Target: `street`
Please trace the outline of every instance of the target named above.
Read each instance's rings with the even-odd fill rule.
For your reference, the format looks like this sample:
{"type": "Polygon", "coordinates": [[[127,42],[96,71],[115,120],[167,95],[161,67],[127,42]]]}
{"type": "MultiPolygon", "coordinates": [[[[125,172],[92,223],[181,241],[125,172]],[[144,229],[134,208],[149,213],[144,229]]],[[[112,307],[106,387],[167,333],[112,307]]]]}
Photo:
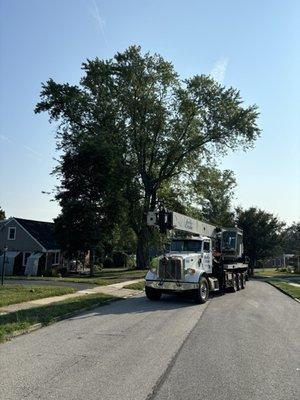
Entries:
{"type": "Polygon", "coordinates": [[[164,296],[160,302],[151,302],[142,295],[134,298],[114,302],[108,305],[17,338],[0,345],[0,399],[7,400],[27,399],[102,400],[194,400],[198,399],[205,400],[295,400],[300,398],[300,304],[266,283],[259,281],[249,281],[245,290],[220,296],[214,296],[206,305],[196,305],[191,299],[164,296]]]}

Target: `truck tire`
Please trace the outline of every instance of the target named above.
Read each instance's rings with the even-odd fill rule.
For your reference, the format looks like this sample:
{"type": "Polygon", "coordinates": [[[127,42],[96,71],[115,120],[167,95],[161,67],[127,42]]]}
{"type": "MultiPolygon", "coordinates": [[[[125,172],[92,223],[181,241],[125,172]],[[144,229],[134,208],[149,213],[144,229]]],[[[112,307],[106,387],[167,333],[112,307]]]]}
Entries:
{"type": "Polygon", "coordinates": [[[151,287],[146,286],[145,289],[146,296],[149,300],[154,301],[158,301],[161,297],[162,294],[160,290],[151,288],[151,287]]]}
{"type": "Polygon", "coordinates": [[[199,282],[199,286],[196,293],[195,298],[196,302],[199,304],[203,304],[208,300],[209,294],[209,287],[207,279],[205,277],[201,277],[200,281],[199,282]]]}
{"type": "Polygon", "coordinates": [[[246,286],[246,274],[244,273],[241,274],[242,277],[241,282],[242,284],[241,289],[244,289],[246,286]]]}
{"type": "Polygon", "coordinates": [[[237,273],[236,275],[237,289],[238,291],[242,289],[243,288],[242,285],[242,275],[241,273],[237,273]]]}
{"type": "Polygon", "coordinates": [[[232,285],[230,289],[231,289],[231,292],[236,292],[238,290],[237,285],[237,277],[235,273],[233,274],[232,285]]]}

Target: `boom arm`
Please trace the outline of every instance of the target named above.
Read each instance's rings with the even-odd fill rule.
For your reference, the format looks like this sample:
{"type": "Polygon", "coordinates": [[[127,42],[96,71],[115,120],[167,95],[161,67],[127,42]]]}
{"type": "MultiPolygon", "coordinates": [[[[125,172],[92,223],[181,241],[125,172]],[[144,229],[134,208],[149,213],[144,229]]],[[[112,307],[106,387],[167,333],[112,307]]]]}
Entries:
{"type": "Polygon", "coordinates": [[[161,211],[157,211],[149,212],[147,216],[147,224],[151,226],[159,226],[161,231],[165,233],[169,229],[179,230],[199,235],[204,236],[212,237],[216,235],[216,226],[197,220],[176,212],[163,210],[161,211]]]}

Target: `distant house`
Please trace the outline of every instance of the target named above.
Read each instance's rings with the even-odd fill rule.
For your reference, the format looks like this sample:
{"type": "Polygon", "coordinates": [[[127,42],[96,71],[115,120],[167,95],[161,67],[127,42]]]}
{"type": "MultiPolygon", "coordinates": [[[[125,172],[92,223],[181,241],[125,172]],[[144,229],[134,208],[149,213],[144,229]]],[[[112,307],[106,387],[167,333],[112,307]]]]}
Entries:
{"type": "Polygon", "coordinates": [[[44,271],[60,265],[61,257],[61,253],[54,236],[54,223],[30,220],[20,218],[12,217],[4,221],[0,222],[0,250],[2,254],[0,257],[0,270],[2,269],[3,261],[3,249],[7,247],[5,267],[5,275],[42,275],[44,271]]]}

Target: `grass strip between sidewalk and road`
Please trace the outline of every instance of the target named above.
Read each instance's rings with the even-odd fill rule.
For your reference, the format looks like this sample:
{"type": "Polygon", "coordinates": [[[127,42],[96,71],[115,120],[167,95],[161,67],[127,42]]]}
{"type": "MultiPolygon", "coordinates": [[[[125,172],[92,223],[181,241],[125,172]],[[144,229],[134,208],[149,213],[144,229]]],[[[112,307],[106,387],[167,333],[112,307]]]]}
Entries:
{"type": "Polygon", "coordinates": [[[145,287],[145,281],[139,281],[141,282],[134,283],[124,286],[125,289],[139,290],[143,291],[145,287]]]}
{"type": "Polygon", "coordinates": [[[0,286],[0,307],[8,306],[8,305],[20,303],[38,299],[74,293],[75,289],[71,287],[59,286],[61,287],[53,286],[42,286],[34,285],[30,286],[20,285],[6,285],[4,286],[0,286]]]}
{"type": "Polygon", "coordinates": [[[24,333],[32,327],[33,325],[38,324],[45,326],[55,322],[60,319],[66,318],[72,316],[73,313],[90,309],[106,304],[108,301],[117,300],[117,298],[113,296],[100,293],[98,294],[91,294],[53,303],[48,305],[19,311],[0,316],[0,343],[10,338],[20,331],[24,333]]]}
{"type": "Polygon", "coordinates": [[[289,283],[275,280],[268,280],[267,282],[269,283],[280,290],[286,294],[287,294],[295,299],[300,299],[300,287],[295,286],[290,284],[289,283]]]}

